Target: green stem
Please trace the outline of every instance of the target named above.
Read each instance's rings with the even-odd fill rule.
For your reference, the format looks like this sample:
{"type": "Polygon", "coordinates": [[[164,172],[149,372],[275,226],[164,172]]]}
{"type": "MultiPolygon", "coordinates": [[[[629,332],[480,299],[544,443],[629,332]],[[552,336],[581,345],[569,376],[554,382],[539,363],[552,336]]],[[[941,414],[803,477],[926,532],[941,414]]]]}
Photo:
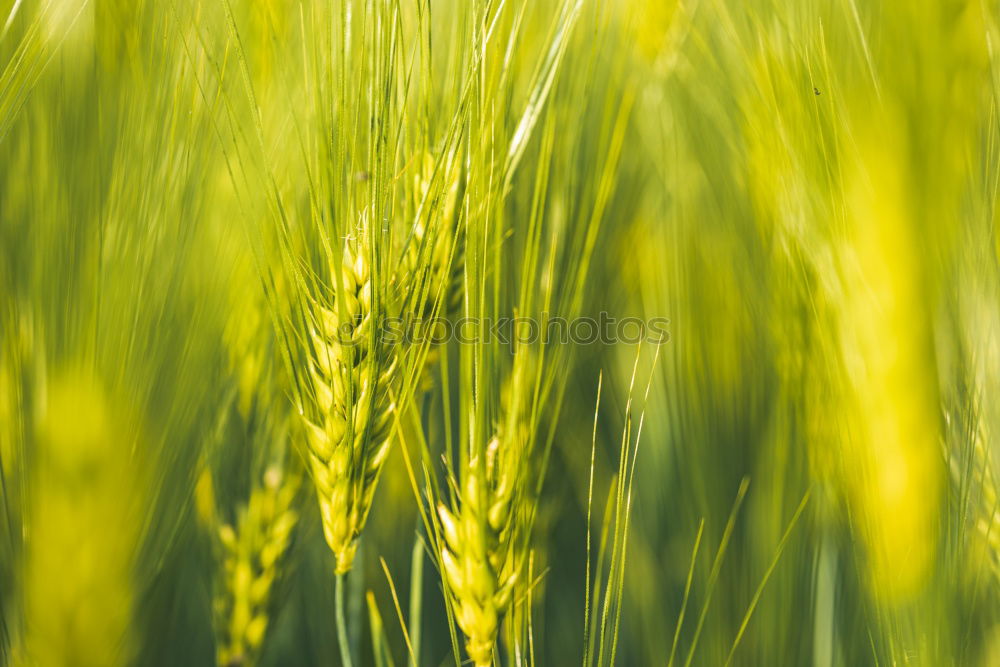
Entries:
{"type": "Polygon", "coordinates": [[[418,526],[411,556],[411,584],[410,589],[409,628],[412,650],[412,667],[419,667],[421,634],[423,567],[424,554],[419,535],[419,528],[420,518],[418,517],[418,526]]]}
{"type": "Polygon", "coordinates": [[[342,664],[343,667],[353,667],[349,646],[345,622],[344,605],[344,585],[345,575],[341,574],[336,574],[335,601],[335,617],[337,629],[338,643],[340,649],[342,664]]]}

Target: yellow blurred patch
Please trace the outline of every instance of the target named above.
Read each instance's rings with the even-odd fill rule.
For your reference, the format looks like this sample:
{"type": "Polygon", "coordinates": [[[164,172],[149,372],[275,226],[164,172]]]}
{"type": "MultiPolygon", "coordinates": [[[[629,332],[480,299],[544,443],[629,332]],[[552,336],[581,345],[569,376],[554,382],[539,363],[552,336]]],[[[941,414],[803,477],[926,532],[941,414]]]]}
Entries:
{"type": "Polygon", "coordinates": [[[131,643],[129,639],[134,594],[132,576],[140,526],[138,494],[142,487],[132,455],[135,436],[131,437],[120,405],[109,401],[97,382],[83,373],[70,373],[52,381],[37,426],[38,435],[30,477],[23,584],[25,632],[15,650],[15,664],[48,665],[85,664],[121,664],[128,661],[131,643]]]}
{"type": "Polygon", "coordinates": [[[937,420],[936,379],[930,341],[930,326],[922,291],[923,275],[915,244],[914,214],[908,203],[915,200],[900,156],[907,155],[902,143],[887,132],[867,146],[862,168],[855,174],[848,193],[852,223],[844,263],[847,292],[846,317],[841,330],[846,368],[854,393],[855,426],[848,431],[844,465],[865,536],[872,588],[883,601],[898,602],[918,593],[930,578],[936,556],[942,471],[937,420]]]}

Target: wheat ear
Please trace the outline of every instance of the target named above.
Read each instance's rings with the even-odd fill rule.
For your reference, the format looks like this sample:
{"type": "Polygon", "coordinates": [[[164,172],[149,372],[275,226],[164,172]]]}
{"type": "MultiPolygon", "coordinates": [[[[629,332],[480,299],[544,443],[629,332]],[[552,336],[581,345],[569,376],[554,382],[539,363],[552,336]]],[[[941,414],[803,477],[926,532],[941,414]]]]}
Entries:
{"type": "MultiPolygon", "coordinates": [[[[378,291],[383,316],[407,313],[419,319],[433,316],[439,298],[456,308],[461,295],[461,273],[453,259],[458,247],[457,225],[460,175],[455,161],[448,167],[442,203],[431,200],[434,159],[425,154],[414,185],[426,214],[419,215],[390,284],[392,290],[382,290],[375,284],[369,264],[372,248],[367,224],[363,224],[356,237],[345,239],[342,264],[330,271],[341,276],[331,305],[311,302],[313,328],[309,373],[318,416],[304,419],[311,469],[316,483],[325,537],[335,556],[338,575],[351,569],[359,538],[369,512],[378,477],[389,451],[392,418],[403,393],[403,358],[409,347],[406,341],[382,341],[375,330],[380,314],[373,312],[373,298],[378,291]]],[[[430,385],[428,370],[439,354],[433,345],[424,357],[419,388],[426,390],[430,385]]]]}
{"type": "Polygon", "coordinates": [[[299,515],[293,507],[299,484],[299,476],[284,474],[278,466],[270,466],[265,473],[263,482],[255,485],[246,506],[240,509],[235,525],[223,524],[217,529],[217,543],[222,553],[222,585],[218,587],[214,603],[214,610],[218,628],[217,656],[219,666],[256,665],[268,623],[268,606],[273,583],[277,575],[281,558],[287,549],[299,515]]]}
{"type": "Polygon", "coordinates": [[[312,305],[317,327],[313,330],[310,376],[318,410],[319,419],[304,418],[309,463],[316,486],[325,538],[335,557],[336,574],[343,574],[351,569],[357,547],[357,541],[365,524],[378,478],[389,451],[391,422],[395,408],[394,397],[398,392],[400,360],[397,347],[383,344],[374,334],[373,293],[374,287],[368,263],[367,236],[358,240],[348,240],[345,245],[339,286],[330,309],[318,303],[312,305]]]}
{"type": "Polygon", "coordinates": [[[502,618],[511,608],[514,590],[521,576],[527,554],[528,520],[531,499],[532,431],[528,414],[531,381],[530,360],[526,348],[516,356],[513,374],[505,386],[501,402],[503,416],[494,436],[461,466],[460,480],[452,482],[458,491],[451,509],[441,502],[437,508],[444,540],[440,544],[441,564],[457,623],[466,637],[466,650],[476,667],[485,667],[492,664],[493,651],[502,618]]]}
{"type": "Polygon", "coordinates": [[[463,295],[464,238],[459,229],[459,205],[461,198],[460,164],[453,159],[441,166],[444,181],[443,188],[435,187],[435,159],[425,152],[420,168],[414,176],[413,189],[420,200],[417,207],[422,213],[418,215],[412,227],[411,235],[403,254],[401,281],[412,289],[413,304],[402,308],[413,315],[423,327],[422,331],[430,340],[423,362],[418,388],[423,394],[433,387],[433,370],[440,357],[439,331],[429,328],[428,323],[437,324],[433,318],[454,316],[460,309],[463,295]]]}

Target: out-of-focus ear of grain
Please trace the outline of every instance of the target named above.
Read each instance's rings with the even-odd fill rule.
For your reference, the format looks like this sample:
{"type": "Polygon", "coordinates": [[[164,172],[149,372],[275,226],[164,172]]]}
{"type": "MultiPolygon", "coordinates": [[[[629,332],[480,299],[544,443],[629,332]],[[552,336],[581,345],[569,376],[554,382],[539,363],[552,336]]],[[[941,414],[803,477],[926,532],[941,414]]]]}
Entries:
{"type": "Polygon", "coordinates": [[[96,664],[121,664],[130,658],[134,644],[130,635],[134,597],[132,577],[144,510],[142,473],[134,453],[142,439],[124,403],[110,399],[96,379],[81,371],[71,371],[52,378],[38,411],[34,446],[30,466],[23,567],[24,631],[21,640],[15,643],[15,664],[34,665],[96,664]]]}
{"type": "Polygon", "coordinates": [[[851,227],[844,258],[847,288],[840,335],[847,374],[854,398],[847,412],[853,419],[843,435],[845,444],[843,470],[861,519],[860,528],[867,548],[872,586],[881,598],[891,601],[918,594],[932,573],[936,556],[943,473],[937,414],[937,391],[929,320],[922,289],[925,279],[916,243],[905,168],[899,162],[901,146],[883,132],[878,141],[865,147],[864,171],[855,172],[848,187],[851,227]]]}

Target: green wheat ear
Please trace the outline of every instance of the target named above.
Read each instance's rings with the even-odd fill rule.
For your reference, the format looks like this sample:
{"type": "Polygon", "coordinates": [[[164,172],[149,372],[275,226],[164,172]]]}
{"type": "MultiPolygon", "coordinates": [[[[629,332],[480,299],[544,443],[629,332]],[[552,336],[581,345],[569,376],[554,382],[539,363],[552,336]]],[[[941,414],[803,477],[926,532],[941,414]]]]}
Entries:
{"type": "Polygon", "coordinates": [[[428,341],[417,388],[420,393],[428,393],[434,386],[433,371],[441,355],[442,318],[450,318],[460,311],[463,297],[464,237],[459,227],[460,205],[462,196],[460,163],[454,154],[437,160],[430,153],[424,152],[412,179],[413,191],[418,200],[415,204],[419,212],[413,222],[403,251],[401,266],[394,283],[409,289],[409,294],[404,294],[400,312],[409,314],[418,328],[417,333],[428,341]]]}
{"type": "Polygon", "coordinates": [[[431,381],[428,370],[440,355],[435,346],[429,347],[423,359],[416,359],[411,341],[383,341],[375,330],[378,316],[373,310],[376,292],[384,315],[429,318],[440,312],[438,303],[457,303],[461,293],[461,274],[452,268],[457,245],[458,164],[449,165],[441,203],[429,201],[435,160],[426,154],[420,173],[415,177],[414,188],[430,211],[414,223],[411,236],[386,290],[375,284],[369,262],[373,251],[365,217],[357,237],[345,239],[342,262],[330,272],[341,277],[331,304],[325,305],[317,299],[309,302],[310,316],[315,325],[310,332],[311,346],[308,369],[317,417],[303,417],[310,467],[316,485],[325,537],[335,556],[337,574],[349,572],[368,515],[379,475],[390,450],[390,433],[397,405],[407,391],[404,369],[419,362],[420,390],[429,390],[431,381]]]}
{"type": "Polygon", "coordinates": [[[317,492],[325,538],[335,557],[337,574],[343,574],[350,570],[371,504],[378,477],[389,451],[389,434],[395,407],[394,396],[398,394],[401,362],[396,348],[381,343],[373,333],[373,282],[368,263],[368,236],[362,233],[360,240],[346,240],[338,288],[331,308],[314,301],[310,307],[317,326],[312,330],[312,350],[309,361],[309,372],[318,418],[303,417],[310,466],[317,492]]]}
{"type": "Polygon", "coordinates": [[[440,544],[441,565],[457,624],[466,637],[466,650],[476,667],[490,666],[501,621],[512,605],[514,589],[521,579],[528,552],[528,517],[532,509],[533,440],[529,418],[532,396],[534,359],[527,348],[521,348],[515,356],[514,369],[505,386],[501,399],[502,418],[493,437],[460,466],[459,479],[452,482],[458,490],[452,508],[440,502],[437,508],[443,539],[440,544]]]}
{"type": "Polygon", "coordinates": [[[302,473],[298,458],[288,452],[288,404],[277,396],[286,379],[272,361],[273,339],[260,293],[246,288],[245,283],[235,283],[232,302],[233,314],[223,334],[234,389],[233,404],[224,404],[221,424],[238,417],[238,424],[247,431],[248,437],[238,442],[240,460],[250,460],[250,494],[233,514],[220,512],[215,496],[211,468],[204,466],[195,491],[195,503],[200,520],[211,537],[216,563],[213,606],[217,665],[253,665],[257,663],[266,638],[273,585],[281,571],[281,565],[300,515],[296,509],[302,473]],[[236,520],[227,522],[221,517],[233,515],[236,520]]]}
{"type": "Polygon", "coordinates": [[[486,461],[471,458],[464,472],[464,484],[456,508],[449,509],[442,503],[437,508],[445,540],[441,550],[441,560],[458,625],[467,638],[466,649],[476,667],[492,664],[493,650],[502,616],[510,605],[512,591],[518,577],[518,560],[509,548],[514,527],[511,517],[511,487],[497,483],[497,453],[501,442],[495,437],[486,448],[491,454],[486,461]]]}
{"type": "Polygon", "coordinates": [[[253,665],[257,663],[269,621],[268,606],[272,589],[282,557],[286,551],[299,517],[294,505],[300,482],[299,475],[283,472],[280,467],[272,465],[265,473],[263,479],[256,482],[246,505],[240,508],[235,525],[223,524],[217,527],[216,542],[222,556],[222,585],[218,588],[214,602],[214,612],[218,628],[217,660],[220,666],[253,665]]]}

